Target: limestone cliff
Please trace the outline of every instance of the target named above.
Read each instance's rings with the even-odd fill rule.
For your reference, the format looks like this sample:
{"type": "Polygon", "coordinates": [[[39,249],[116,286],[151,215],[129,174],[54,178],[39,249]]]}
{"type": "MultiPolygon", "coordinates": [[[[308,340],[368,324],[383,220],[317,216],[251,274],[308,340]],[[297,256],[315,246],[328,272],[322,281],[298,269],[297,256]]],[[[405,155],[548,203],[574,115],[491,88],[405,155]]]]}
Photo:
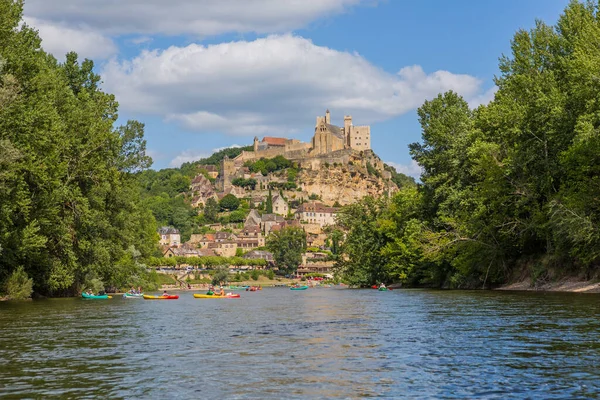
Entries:
{"type": "Polygon", "coordinates": [[[344,165],[342,166],[324,166],[317,170],[302,170],[298,175],[297,180],[303,191],[309,194],[315,194],[319,195],[324,203],[331,205],[337,201],[340,205],[345,205],[353,203],[366,196],[378,197],[386,193],[392,193],[398,190],[398,187],[390,180],[370,175],[366,169],[360,166],[352,165],[344,165]]]}

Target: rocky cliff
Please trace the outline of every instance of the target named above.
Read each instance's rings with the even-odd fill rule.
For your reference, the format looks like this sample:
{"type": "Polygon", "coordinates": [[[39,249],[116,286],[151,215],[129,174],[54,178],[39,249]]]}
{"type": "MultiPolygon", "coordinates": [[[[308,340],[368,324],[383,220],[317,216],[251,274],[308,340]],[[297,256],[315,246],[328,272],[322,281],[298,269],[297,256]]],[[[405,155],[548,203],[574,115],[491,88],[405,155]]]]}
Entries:
{"type": "Polygon", "coordinates": [[[324,166],[317,170],[302,170],[298,175],[297,180],[303,191],[309,194],[315,194],[319,195],[324,203],[331,204],[337,202],[342,205],[352,204],[365,196],[379,197],[385,193],[393,193],[399,189],[391,180],[378,177],[374,175],[370,175],[366,169],[360,166],[350,165],[344,165],[342,166],[324,166]]]}

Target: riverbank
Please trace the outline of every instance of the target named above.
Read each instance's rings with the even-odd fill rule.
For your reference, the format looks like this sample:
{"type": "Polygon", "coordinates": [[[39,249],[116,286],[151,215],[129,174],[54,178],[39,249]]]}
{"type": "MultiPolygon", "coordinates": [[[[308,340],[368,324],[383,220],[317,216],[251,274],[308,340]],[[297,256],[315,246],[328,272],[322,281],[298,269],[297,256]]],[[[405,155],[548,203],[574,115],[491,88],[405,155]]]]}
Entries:
{"type": "Polygon", "coordinates": [[[512,291],[537,291],[560,292],[587,293],[600,293],[600,282],[597,280],[584,281],[573,278],[567,278],[554,282],[540,283],[533,285],[530,279],[524,281],[508,284],[495,289],[495,290],[512,291]]]}

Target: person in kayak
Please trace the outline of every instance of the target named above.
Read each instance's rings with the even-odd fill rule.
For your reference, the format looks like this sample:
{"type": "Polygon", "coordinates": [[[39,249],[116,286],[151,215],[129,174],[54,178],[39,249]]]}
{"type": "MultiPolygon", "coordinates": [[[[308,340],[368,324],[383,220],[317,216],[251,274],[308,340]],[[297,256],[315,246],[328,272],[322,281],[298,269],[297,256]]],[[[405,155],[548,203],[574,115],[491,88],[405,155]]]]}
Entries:
{"type": "Polygon", "coordinates": [[[164,290],[162,296],[165,297],[169,296],[169,295],[166,290],[164,290]]]}
{"type": "Polygon", "coordinates": [[[386,287],[384,283],[382,282],[379,287],[381,289],[385,289],[386,287]]]}
{"type": "Polygon", "coordinates": [[[215,295],[220,296],[225,296],[225,292],[222,286],[220,286],[220,290],[215,293],[215,295]]]}

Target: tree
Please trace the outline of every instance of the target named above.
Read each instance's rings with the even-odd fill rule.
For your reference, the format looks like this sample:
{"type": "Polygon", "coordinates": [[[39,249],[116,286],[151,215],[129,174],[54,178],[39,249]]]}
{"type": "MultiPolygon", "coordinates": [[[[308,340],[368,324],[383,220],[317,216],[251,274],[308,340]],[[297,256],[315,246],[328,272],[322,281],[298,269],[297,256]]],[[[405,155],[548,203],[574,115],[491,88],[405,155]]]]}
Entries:
{"type": "Polygon", "coordinates": [[[219,206],[214,198],[210,197],[207,201],[204,207],[204,214],[205,218],[209,223],[213,223],[217,222],[218,218],[219,206]]]}
{"type": "Polygon", "coordinates": [[[3,250],[0,260],[0,281],[6,283],[10,276],[15,276],[14,282],[22,282],[26,289],[31,278],[33,292],[45,295],[70,295],[75,293],[91,272],[110,285],[118,283],[127,269],[119,263],[133,246],[143,256],[151,256],[157,244],[156,223],[151,213],[141,204],[139,191],[134,174],[148,167],[152,161],[146,155],[142,123],[129,120],[125,126],[116,127],[118,107],[113,95],[103,92],[99,86],[100,78],[95,72],[92,60],[79,61],[76,53],[68,53],[63,63],[44,52],[36,31],[21,22],[23,9],[21,1],[0,1],[0,167],[0,245],[3,250]]]}
{"type": "Polygon", "coordinates": [[[269,189],[268,196],[266,200],[265,208],[265,212],[268,214],[274,213],[273,212],[273,202],[272,195],[270,187],[269,189]]]}
{"type": "Polygon", "coordinates": [[[233,211],[238,209],[240,202],[240,200],[232,194],[228,194],[222,198],[219,203],[221,210],[233,211]]]}
{"type": "Polygon", "coordinates": [[[302,260],[302,255],[306,249],[306,234],[301,228],[295,227],[287,227],[279,231],[270,234],[267,239],[267,247],[273,254],[275,262],[279,269],[289,273],[295,273],[302,260]]]}
{"type": "Polygon", "coordinates": [[[222,283],[227,283],[229,280],[229,271],[228,267],[223,266],[219,266],[221,267],[216,268],[215,272],[212,274],[211,281],[213,285],[218,285],[222,283]]]}

